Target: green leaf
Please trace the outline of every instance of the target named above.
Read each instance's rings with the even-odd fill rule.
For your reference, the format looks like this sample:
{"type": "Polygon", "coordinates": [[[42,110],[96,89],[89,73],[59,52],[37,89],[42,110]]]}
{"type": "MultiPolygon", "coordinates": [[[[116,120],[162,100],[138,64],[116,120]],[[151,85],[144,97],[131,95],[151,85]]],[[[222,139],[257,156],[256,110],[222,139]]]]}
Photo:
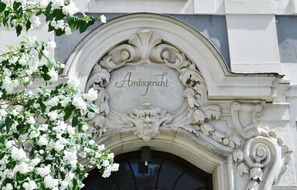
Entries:
{"type": "Polygon", "coordinates": [[[4,11],[6,7],[6,4],[1,2],[0,3],[0,13],[4,11]]]}
{"type": "Polygon", "coordinates": [[[26,28],[27,32],[31,27],[31,23],[29,19],[26,24],[26,28]]]}
{"type": "Polygon", "coordinates": [[[16,32],[18,37],[20,35],[22,30],[22,26],[21,25],[17,25],[16,28],[16,32]]]}
{"type": "Polygon", "coordinates": [[[72,120],[72,126],[74,126],[74,127],[78,125],[79,123],[79,117],[78,116],[74,116],[72,120]]]}
{"type": "Polygon", "coordinates": [[[45,13],[44,13],[46,17],[46,21],[50,21],[48,19],[49,14],[50,16],[52,6],[52,2],[50,2],[46,8],[45,13]]]}
{"type": "Polygon", "coordinates": [[[63,17],[67,16],[63,14],[62,9],[55,9],[53,12],[53,14],[55,18],[55,20],[61,20],[65,18],[63,17]]]}
{"type": "MultiPolygon", "coordinates": [[[[13,8],[15,11],[18,11],[19,7],[20,9],[22,5],[20,2],[16,2],[16,0],[13,4],[13,8]]],[[[19,12],[17,12],[17,13],[18,13],[19,12]]]]}
{"type": "Polygon", "coordinates": [[[64,113],[65,113],[64,118],[65,121],[69,119],[72,114],[72,113],[74,109],[75,108],[71,105],[70,105],[66,107],[65,106],[64,113]]]}

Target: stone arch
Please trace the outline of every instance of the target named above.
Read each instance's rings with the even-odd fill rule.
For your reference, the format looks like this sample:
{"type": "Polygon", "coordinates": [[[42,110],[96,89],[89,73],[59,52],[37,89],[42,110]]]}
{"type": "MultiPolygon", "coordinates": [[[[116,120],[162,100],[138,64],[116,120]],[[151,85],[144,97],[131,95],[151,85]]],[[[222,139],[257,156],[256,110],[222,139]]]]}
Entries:
{"type": "Polygon", "coordinates": [[[146,13],[138,13],[122,16],[112,20],[94,30],[82,40],[68,59],[64,71],[63,75],[70,76],[75,76],[81,79],[81,88],[85,86],[89,75],[93,67],[99,59],[115,45],[121,43],[129,38],[138,31],[146,29],[152,30],[160,35],[164,41],[174,45],[185,53],[197,66],[206,82],[208,91],[208,98],[213,99],[223,98],[226,99],[235,98],[239,99],[246,98],[252,99],[259,98],[271,101],[274,85],[282,76],[275,74],[255,74],[251,75],[243,74],[237,74],[230,72],[226,66],[222,57],[215,47],[205,36],[188,25],[178,20],[168,16],[146,13]]]}
{"type": "Polygon", "coordinates": [[[276,74],[264,74],[244,75],[231,73],[226,67],[219,53],[205,37],[187,25],[169,17],[153,14],[147,14],[142,13],[120,17],[93,31],[81,42],[67,61],[64,76],[80,78],[82,90],[92,86],[99,90],[99,98],[95,101],[101,108],[100,114],[90,121],[94,127],[98,126],[105,130],[105,134],[96,141],[100,143],[104,143],[118,154],[139,149],[142,144],[151,146],[156,150],[173,153],[181,157],[213,175],[215,190],[235,190],[244,186],[246,190],[256,189],[270,190],[273,183],[277,181],[286,169],[291,153],[278,135],[274,132],[259,125],[257,121],[257,115],[261,110],[261,101],[271,100],[274,86],[280,77],[276,74]],[[148,64],[156,66],[155,70],[162,70],[167,68],[166,72],[176,73],[176,82],[181,88],[177,89],[181,102],[180,107],[172,110],[163,105],[133,101],[133,106],[124,110],[116,110],[116,105],[110,110],[109,99],[112,93],[108,87],[111,82],[111,75],[120,70],[129,66],[141,67],[148,64]],[[223,99],[231,99],[229,116],[221,117],[221,107],[218,102],[223,99]],[[209,164],[198,164],[197,159],[209,164]],[[146,125],[144,119],[148,119],[151,125],[146,125]],[[220,129],[222,124],[226,125],[225,129],[220,129]],[[149,132],[144,132],[147,126],[149,132]],[[169,149],[165,146],[176,147],[169,149]],[[232,103],[232,99],[238,100],[232,103]]]}

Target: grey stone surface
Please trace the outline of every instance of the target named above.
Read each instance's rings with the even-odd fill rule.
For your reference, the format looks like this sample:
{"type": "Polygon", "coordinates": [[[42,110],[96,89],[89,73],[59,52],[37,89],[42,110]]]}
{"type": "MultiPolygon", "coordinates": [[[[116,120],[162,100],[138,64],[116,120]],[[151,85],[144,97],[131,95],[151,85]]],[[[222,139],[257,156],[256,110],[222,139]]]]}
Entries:
{"type": "Polygon", "coordinates": [[[225,60],[227,66],[230,66],[229,48],[225,16],[202,15],[172,15],[176,18],[188,24],[193,27],[200,32],[207,38],[211,41],[221,54],[225,60]]]}
{"type": "Polygon", "coordinates": [[[181,107],[184,102],[183,92],[184,88],[180,81],[178,77],[179,74],[174,70],[164,65],[154,64],[146,64],[130,66],[125,66],[117,70],[113,71],[110,83],[107,89],[110,99],[109,103],[111,108],[116,111],[120,113],[129,112],[134,108],[146,103],[153,103],[153,106],[157,106],[163,110],[167,110],[171,112],[177,110],[181,107]]]}
{"type": "MultiPolygon", "coordinates": [[[[169,15],[176,18],[186,23],[202,33],[206,37],[211,41],[222,55],[228,67],[230,66],[229,50],[227,33],[226,26],[225,16],[220,16],[198,15],[169,15]]],[[[57,44],[57,47],[55,51],[55,56],[57,60],[63,63],[66,61],[80,41],[89,33],[98,27],[100,23],[95,23],[93,26],[89,27],[87,31],[82,34],[75,32],[71,36],[54,37],[57,44]]],[[[107,17],[107,21],[117,17],[124,14],[116,13],[108,14],[103,14],[107,17]]],[[[97,13],[95,14],[89,14],[94,16],[98,16],[102,15],[97,13]]]]}
{"type": "Polygon", "coordinates": [[[276,16],[277,24],[276,22],[278,38],[281,62],[284,63],[297,63],[297,17],[295,16],[276,16]]]}

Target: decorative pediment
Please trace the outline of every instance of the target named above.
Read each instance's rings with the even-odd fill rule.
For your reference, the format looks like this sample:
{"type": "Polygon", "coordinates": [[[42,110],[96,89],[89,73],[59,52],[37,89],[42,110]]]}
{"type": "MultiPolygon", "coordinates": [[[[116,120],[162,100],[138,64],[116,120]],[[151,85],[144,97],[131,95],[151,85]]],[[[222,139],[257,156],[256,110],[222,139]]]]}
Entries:
{"type": "MultiPolygon", "coordinates": [[[[201,74],[195,65],[188,59],[186,55],[175,47],[163,41],[160,36],[151,31],[139,31],[125,43],[120,44],[105,55],[94,67],[88,81],[87,88],[91,86],[99,91],[99,97],[95,103],[101,107],[100,119],[104,118],[105,122],[104,126],[111,129],[118,128],[115,126],[126,127],[135,127],[136,133],[139,137],[149,141],[156,133],[150,137],[143,137],[140,132],[138,117],[134,110],[144,105],[150,105],[166,112],[171,116],[170,122],[167,121],[166,127],[180,127],[198,136],[202,135],[214,146],[224,147],[230,153],[239,143],[232,140],[223,132],[216,130],[216,127],[209,121],[221,119],[221,111],[218,105],[208,104],[206,84],[201,74]],[[133,104],[129,108],[121,109],[121,103],[117,102],[120,96],[131,96],[122,98],[131,99],[133,100],[127,104],[133,104]],[[160,98],[170,104],[170,106],[162,106],[162,102],[156,103],[160,98]],[[176,101],[170,102],[170,96],[174,96],[176,101]],[[123,122],[123,118],[130,120],[130,123],[123,122]],[[113,101],[110,93],[116,94],[113,101]],[[146,75],[152,75],[146,79],[146,75]],[[135,97],[133,93],[139,93],[135,97]],[[163,92],[162,89],[169,89],[163,92]],[[126,92],[122,90],[126,87],[126,92]]],[[[122,102],[124,105],[128,102],[122,102]]],[[[159,123],[159,127],[163,127],[159,123]]],[[[103,122],[96,122],[101,124],[103,122]]]]}
{"type": "Polygon", "coordinates": [[[245,188],[247,190],[270,190],[273,183],[277,181],[285,170],[290,159],[291,152],[276,133],[259,125],[258,116],[262,109],[261,102],[235,102],[231,104],[229,114],[222,115],[222,108],[218,102],[208,101],[208,95],[207,82],[197,67],[184,52],[162,39],[158,34],[149,30],[144,30],[136,33],[107,52],[93,68],[87,82],[86,88],[93,87],[99,91],[99,96],[95,103],[101,108],[100,113],[92,122],[95,128],[102,129],[109,131],[133,130],[136,137],[146,142],[150,141],[157,137],[162,129],[182,129],[201,141],[204,146],[225,157],[232,156],[238,172],[242,176],[248,175],[249,180],[245,188]]]}

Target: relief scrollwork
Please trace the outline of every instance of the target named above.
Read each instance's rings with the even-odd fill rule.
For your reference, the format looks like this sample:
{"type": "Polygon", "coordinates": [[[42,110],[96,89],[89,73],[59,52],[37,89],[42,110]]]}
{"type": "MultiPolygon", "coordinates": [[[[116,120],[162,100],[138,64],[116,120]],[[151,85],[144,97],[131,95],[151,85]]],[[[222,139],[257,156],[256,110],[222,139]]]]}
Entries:
{"type": "Polygon", "coordinates": [[[197,67],[182,51],[162,40],[160,36],[152,31],[145,30],[136,33],[128,40],[120,44],[108,52],[93,68],[86,87],[93,87],[99,91],[99,96],[95,103],[100,107],[100,114],[93,119],[94,126],[102,127],[108,117],[118,121],[119,128],[128,127],[133,127],[137,136],[145,141],[148,141],[156,137],[160,132],[160,127],[178,127],[188,131],[212,145],[221,153],[228,155],[232,154],[238,173],[242,176],[248,175],[248,180],[245,190],[270,190],[273,183],[277,182],[286,169],[290,159],[291,152],[280,137],[273,131],[269,129],[265,129],[259,125],[258,117],[262,109],[261,102],[242,103],[238,102],[231,103],[231,118],[233,125],[229,126],[230,121],[225,121],[221,115],[221,109],[218,105],[210,104],[207,98],[207,87],[202,75],[197,67]],[[106,89],[109,84],[112,71],[128,65],[140,65],[144,64],[162,64],[176,71],[178,78],[183,86],[180,91],[185,99],[180,111],[170,112],[159,108],[151,102],[140,105],[135,105],[135,109],[124,113],[114,113],[109,106],[109,95],[106,89]],[[217,125],[218,122],[226,122],[226,129],[220,129],[217,125]]]}
{"type": "MultiPolygon", "coordinates": [[[[177,71],[180,82],[184,85],[183,95],[185,99],[185,105],[187,106],[186,119],[187,124],[179,126],[180,122],[176,122],[179,127],[190,126],[194,130],[207,138],[209,142],[216,145],[218,143],[226,147],[233,149],[238,144],[229,139],[224,132],[217,131],[215,127],[208,122],[215,119],[216,120],[220,119],[221,115],[220,106],[207,104],[207,88],[204,80],[196,65],[191,62],[184,53],[177,48],[163,41],[160,36],[152,31],[145,30],[136,33],[127,41],[114,48],[105,55],[94,68],[88,81],[88,86],[95,86],[99,91],[99,98],[95,103],[101,107],[101,117],[107,115],[110,111],[108,103],[109,96],[106,92],[106,87],[109,83],[110,77],[110,73],[114,70],[126,65],[157,64],[163,64],[177,71]]],[[[142,134],[141,130],[137,129],[137,133],[140,138],[149,139],[153,137],[153,135],[149,138],[142,134]]],[[[173,115],[172,124],[174,127],[175,118],[183,118],[173,115]]],[[[135,119],[138,117],[133,114],[129,117],[135,119]]],[[[102,124],[103,119],[100,118],[100,122],[96,122],[102,124]]],[[[136,129],[139,125],[134,121],[136,129]]]]}
{"type": "Polygon", "coordinates": [[[267,128],[262,127],[258,123],[257,115],[263,107],[259,104],[251,103],[242,103],[234,102],[231,107],[232,111],[232,117],[234,126],[238,133],[245,140],[241,148],[237,149],[233,152],[233,158],[236,164],[238,171],[241,176],[248,175],[249,179],[245,189],[248,190],[270,190],[272,185],[278,182],[280,178],[285,171],[289,162],[292,151],[289,150],[288,146],[284,144],[282,139],[278,136],[276,132],[267,128]]]}
{"type": "Polygon", "coordinates": [[[124,123],[125,122],[131,123],[134,127],[135,126],[136,130],[135,134],[140,138],[141,138],[145,141],[149,141],[150,140],[158,134],[161,126],[168,126],[168,123],[172,121],[174,119],[173,118],[170,114],[165,111],[161,111],[161,109],[153,107],[150,103],[146,103],[136,109],[132,112],[128,114],[123,116],[124,123]]]}

